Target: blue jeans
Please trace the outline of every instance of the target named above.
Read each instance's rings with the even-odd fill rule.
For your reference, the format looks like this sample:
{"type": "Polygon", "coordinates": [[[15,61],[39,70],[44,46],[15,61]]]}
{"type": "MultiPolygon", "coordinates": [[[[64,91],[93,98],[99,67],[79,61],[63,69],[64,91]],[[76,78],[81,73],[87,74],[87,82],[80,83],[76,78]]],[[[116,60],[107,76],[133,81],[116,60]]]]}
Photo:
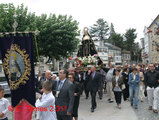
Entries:
{"type": "Polygon", "coordinates": [[[129,93],[130,97],[130,101],[136,108],[138,105],[138,98],[139,86],[129,86],[129,93]],[[135,98],[133,101],[133,94],[135,98]],[[134,95],[133,93],[134,91],[134,95]]]}

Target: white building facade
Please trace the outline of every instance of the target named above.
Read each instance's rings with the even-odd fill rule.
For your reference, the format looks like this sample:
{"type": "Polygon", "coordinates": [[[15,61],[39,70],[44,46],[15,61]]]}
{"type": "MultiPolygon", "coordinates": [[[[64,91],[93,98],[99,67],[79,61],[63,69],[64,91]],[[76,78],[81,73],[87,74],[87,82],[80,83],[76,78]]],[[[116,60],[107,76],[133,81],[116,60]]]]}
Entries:
{"type": "Polygon", "coordinates": [[[103,62],[103,63],[107,65],[110,60],[112,63],[112,64],[117,65],[121,65],[122,63],[121,48],[120,48],[109,43],[104,43],[103,39],[102,41],[98,40],[94,40],[94,43],[95,45],[99,56],[103,62]]]}
{"type": "Polygon", "coordinates": [[[142,60],[143,64],[148,64],[150,61],[150,50],[149,52],[150,48],[149,50],[150,46],[149,36],[148,29],[145,25],[143,33],[144,33],[144,35],[143,42],[141,39],[142,45],[143,43],[142,48],[142,60]]]}

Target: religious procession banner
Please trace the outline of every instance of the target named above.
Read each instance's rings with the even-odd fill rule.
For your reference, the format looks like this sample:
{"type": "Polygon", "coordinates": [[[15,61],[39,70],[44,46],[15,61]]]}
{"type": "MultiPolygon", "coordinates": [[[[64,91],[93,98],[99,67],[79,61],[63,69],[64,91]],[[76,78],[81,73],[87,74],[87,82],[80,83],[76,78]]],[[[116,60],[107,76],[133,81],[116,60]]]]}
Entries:
{"type": "MultiPolygon", "coordinates": [[[[0,36],[0,50],[3,64],[4,72],[11,90],[11,102],[13,107],[16,108],[18,105],[18,110],[20,111],[14,111],[16,112],[14,113],[23,111],[27,106],[28,105],[32,107],[35,105],[35,88],[34,79],[35,79],[34,75],[34,71],[33,52],[33,42],[32,37],[33,37],[32,33],[28,33],[30,34],[5,34],[0,36]]],[[[25,117],[28,115],[23,113],[23,115],[18,118],[16,118],[17,117],[15,113],[15,119],[19,120],[24,118],[21,117],[25,117]]],[[[32,112],[28,111],[31,116],[32,112]]],[[[18,113],[19,115],[21,114],[19,113],[18,113]]]]}

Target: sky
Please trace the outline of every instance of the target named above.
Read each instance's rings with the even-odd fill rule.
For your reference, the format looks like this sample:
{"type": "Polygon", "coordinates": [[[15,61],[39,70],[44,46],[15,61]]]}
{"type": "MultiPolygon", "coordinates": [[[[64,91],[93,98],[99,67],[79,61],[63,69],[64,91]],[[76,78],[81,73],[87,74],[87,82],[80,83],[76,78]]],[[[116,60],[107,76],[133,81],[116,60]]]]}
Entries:
{"type": "Polygon", "coordinates": [[[136,40],[138,43],[140,40],[140,38],[144,37],[143,31],[145,26],[147,26],[148,27],[157,16],[159,13],[159,9],[158,4],[159,6],[159,0],[0,0],[0,3],[14,3],[15,6],[20,5],[22,2],[27,7],[30,12],[35,12],[36,15],[40,15],[43,13],[45,13],[49,15],[50,13],[54,13],[57,15],[61,14],[63,15],[67,14],[72,16],[75,21],[76,19],[79,23],[79,28],[81,31],[85,27],[89,27],[96,23],[97,19],[102,18],[110,24],[113,23],[116,32],[121,34],[125,33],[127,29],[131,28],[135,28],[137,30],[136,32],[138,36],[136,40]]]}

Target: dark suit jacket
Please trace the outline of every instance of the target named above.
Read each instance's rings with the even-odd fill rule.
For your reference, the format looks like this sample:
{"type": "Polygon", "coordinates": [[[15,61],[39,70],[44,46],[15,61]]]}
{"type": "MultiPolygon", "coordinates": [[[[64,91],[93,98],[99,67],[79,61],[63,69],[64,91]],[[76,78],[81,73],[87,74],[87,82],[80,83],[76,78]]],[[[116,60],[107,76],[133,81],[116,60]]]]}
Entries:
{"type": "Polygon", "coordinates": [[[58,95],[56,98],[55,105],[56,103],[56,107],[58,107],[57,110],[60,106],[60,109],[57,113],[57,114],[62,115],[66,115],[67,112],[71,113],[73,112],[74,98],[74,87],[73,83],[72,83],[68,80],[66,78],[65,82],[64,82],[59,94],[58,95]],[[63,110],[62,108],[63,106],[63,110]]]}
{"type": "Polygon", "coordinates": [[[52,92],[55,97],[57,86],[57,81],[56,81],[52,79],[51,78],[52,86],[52,92]]]}
{"type": "MultiPolygon", "coordinates": [[[[52,92],[55,97],[57,86],[57,82],[51,78],[49,81],[52,83],[52,92]]],[[[46,78],[41,78],[39,84],[39,90],[38,91],[41,95],[42,93],[40,90],[42,89],[42,85],[45,80],[46,82],[46,78]]]]}
{"type": "Polygon", "coordinates": [[[101,81],[102,83],[101,78],[102,76],[97,72],[96,71],[94,78],[93,80],[92,78],[92,74],[91,76],[92,72],[89,76],[88,74],[86,78],[87,84],[87,90],[97,92],[98,90],[99,88],[100,90],[101,85],[101,81]]]}
{"type": "Polygon", "coordinates": [[[122,73],[123,77],[123,83],[125,84],[125,88],[126,87],[130,86],[128,85],[129,73],[127,74],[124,72],[122,73]]]}

